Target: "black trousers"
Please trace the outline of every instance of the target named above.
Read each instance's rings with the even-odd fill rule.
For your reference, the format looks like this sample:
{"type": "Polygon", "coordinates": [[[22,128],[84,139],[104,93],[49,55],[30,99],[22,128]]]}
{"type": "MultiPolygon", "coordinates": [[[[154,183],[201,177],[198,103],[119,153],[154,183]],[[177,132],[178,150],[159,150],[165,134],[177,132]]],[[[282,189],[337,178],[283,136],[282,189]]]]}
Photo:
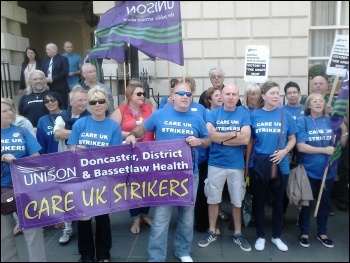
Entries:
{"type": "Polygon", "coordinates": [[[112,244],[112,240],[110,223],[110,219],[108,214],[96,216],[95,217],[96,224],[95,239],[92,227],[92,219],[84,221],[80,220],[78,222],[78,246],[79,252],[81,256],[81,261],[93,261],[95,256],[95,250],[96,252],[96,256],[98,260],[110,259],[110,251],[112,244]]]}
{"type": "Polygon", "coordinates": [[[209,162],[205,161],[204,162],[198,165],[199,171],[199,181],[197,193],[197,197],[196,199],[194,212],[195,214],[195,229],[200,232],[205,232],[209,227],[208,209],[207,198],[204,193],[204,181],[207,177],[208,171],[208,163],[209,162]]]}

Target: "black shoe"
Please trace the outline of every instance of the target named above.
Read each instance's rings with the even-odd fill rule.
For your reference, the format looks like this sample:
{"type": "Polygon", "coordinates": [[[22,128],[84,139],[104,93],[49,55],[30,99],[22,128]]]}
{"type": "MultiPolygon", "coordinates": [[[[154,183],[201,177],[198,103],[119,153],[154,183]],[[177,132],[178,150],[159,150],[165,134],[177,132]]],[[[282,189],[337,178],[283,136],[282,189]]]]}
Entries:
{"type": "Polygon", "coordinates": [[[322,239],[319,234],[318,236],[317,234],[317,239],[325,246],[329,248],[333,248],[334,247],[333,242],[333,241],[327,238],[322,239]]]}
{"type": "Polygon", "coordinates": [[[235,229],[234,224],[234,223],[235,222],[231,221],[228,226],[228,227],[230,230],[234,230],[235,229]]]}
{"type": "Polygon", "coordinates": [[[329,207],[329,216],[334,216],[335,214],[335,213],[331,207],[329,207]]]}
{"type": "Polygon", "coordinates": [[[249,222],[248,226],[255,227],[256,223],[254,218],[252,218],[249,222]]]}
{"type": "Polygon", "coordinates": [[[300,237],[299,241],[300,245],[306,248],[310,246],[310,243],[308,238],[304,237],[300,237]]]}
{"type": "Polygon", "coordinates": [[[347,211],[348,209],[348,204],[346,202],[342,201],[338,201],[337,206],[338,209],[342,211],[347,211]]]}

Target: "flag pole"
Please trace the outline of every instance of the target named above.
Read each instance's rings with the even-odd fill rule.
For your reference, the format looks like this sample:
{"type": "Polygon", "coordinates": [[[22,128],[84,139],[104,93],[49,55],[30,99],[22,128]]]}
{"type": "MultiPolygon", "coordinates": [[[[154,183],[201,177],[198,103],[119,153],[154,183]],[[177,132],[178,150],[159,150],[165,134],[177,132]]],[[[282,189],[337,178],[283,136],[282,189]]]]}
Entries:
{"type": "Polygon", "coordinates": [[[168,86],[169,84],[168,88],[169,92],[169,97],[173,96],[172,95],[171,90],[170,75],[170,65],[169,61],[167,61],[168,75],[168,86]]]}
{"type": "MultiPolygon", "coordinates": [[[[124,87],[125,101],[127,104],[126,89],[126,85],[127,87],[126,80],[126,63],[124,60],[123,64],[123,68],[124,74],[123,73],[124,79],[124,87]]],[[[129,74],[131,74],[130,71],[129,74]]]]}
{"type": "MultiPolygon", "coordinates": [[[[317,215],[320,203],[321,198],[323,193],[323,189],[325,184],[325,182],[328,172],[330,164],[329,163],[331,159],[331,155],[328,156],[327,164],[328,164],[324,172],[320,189],[316,205],[314,215],[314,217],[317,217],[317,215]]],[[[334,144],[336,140],[336,134],[334,134],[333,141],[332,145],[335,145],[334,144]]],[[[326,189],[329,191],[331,191],[331,189],[326,189]]]]}
{"type": "Polygon", "coordinates": [[[331,106],[331,103],[333,99],[336,87],[339,80],[339,76],[336,76],[336,77],[333,83],[329,99],[327,105],[327,107],[331,106]]]}

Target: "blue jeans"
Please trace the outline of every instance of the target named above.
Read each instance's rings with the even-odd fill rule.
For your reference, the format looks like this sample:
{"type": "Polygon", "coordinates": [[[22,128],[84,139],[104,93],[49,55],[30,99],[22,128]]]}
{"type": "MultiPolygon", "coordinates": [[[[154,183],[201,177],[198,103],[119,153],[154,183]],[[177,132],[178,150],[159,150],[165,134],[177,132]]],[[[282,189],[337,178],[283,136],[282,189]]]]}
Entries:
{"type": "Polygon", "coordinates": [[[280,183],[276,189],[264,184],[261,179],[257,178],[257,176],[250,176],[253,196],[253,206],[255,211],[256,233],[258,238],[265,238],[265,203],[269,195],[272,200],[272,223],[273,227],[272,236],[274,238],[280,238],[282,231],[282,225],[284,205],[284,197],[288,181],[289,175],[283,175],[278,171],[280,183]]]}
{"type": "MultiPolygon", "coordinates": [[[[318,211],[317,216],[317,233],[320,235],[327,235],[327,225],[329,213],[329,207],[331,191],[334,179],[335,178],[331,179],[325,180],[325,185],[324,190],[322,194],[318,211]]],[[[311,211],[313,210],[312,206],[312,202],[311,200],[309,206],[303,206],[299,214],[299,227],[301,235],[309,235],[310,229],[310,219],[311,211]]],[[[318,197],[322,180],[315,179],[308,177],[313,194],[314,199],[318,200],[318,197]]]]}
{"type": "MultiPolygon", "coordinates": [[[[167,253],[167,245],[169,225],[172,214],[173,206],[157,206],[155,210],[150,233],[148,249],[149,257],[149,262],[165,262],[167,253]]],[[[175,252],[175,256],[180,257],[190,255],[193,237],[194,213],[194,204],[191,206],[178,206],[178,217],[177,226],[175,232],[174,248],[175,252]]],[[[195,203],[198,184],[198,174],[193,175],[194,179],[193,187],[194,203],[195,203]]]]}

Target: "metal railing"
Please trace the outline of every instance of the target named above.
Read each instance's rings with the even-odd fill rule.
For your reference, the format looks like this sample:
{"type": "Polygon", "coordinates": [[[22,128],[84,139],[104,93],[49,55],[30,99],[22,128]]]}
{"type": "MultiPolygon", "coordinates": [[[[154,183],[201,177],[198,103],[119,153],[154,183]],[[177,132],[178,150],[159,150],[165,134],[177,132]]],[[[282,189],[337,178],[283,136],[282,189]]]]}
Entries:
{"type": "Polygon", "coordinates": [[[5,97],[8,98],[13,99],[12,86],[12,82],[10,74],[10,66],[9,62],[3,59],[1,59],[1,97],[5,97]]]}

